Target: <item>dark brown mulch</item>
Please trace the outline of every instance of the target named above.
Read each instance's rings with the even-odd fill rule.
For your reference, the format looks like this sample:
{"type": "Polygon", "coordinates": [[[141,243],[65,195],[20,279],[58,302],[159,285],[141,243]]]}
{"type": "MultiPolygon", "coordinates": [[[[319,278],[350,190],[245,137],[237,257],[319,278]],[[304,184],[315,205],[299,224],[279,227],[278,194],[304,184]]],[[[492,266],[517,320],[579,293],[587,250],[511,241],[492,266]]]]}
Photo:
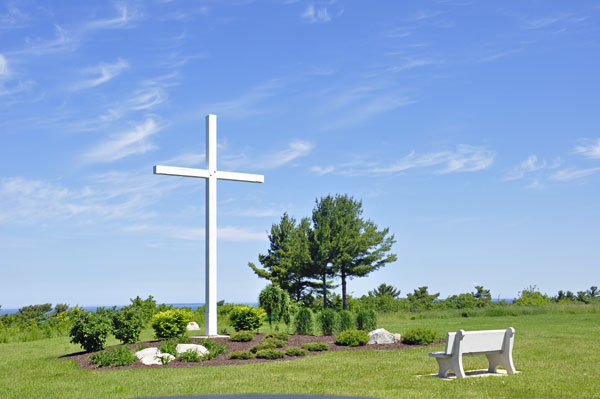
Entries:
{"type": "MultiPolygon", "coordinates": [[[[125,366],[101,368],[96,368],[89,360],[90,353],[80,352],[60,357],[67,358],[73,359],[78,363],[78,367],[82,369],[110,370],[119,369],[162,368],[213,366],[233,365],[279,361],[287,361],[296,359],[296,357],[285,356],[283,359],[258,359],[256,358],[244,360],[240,359],[231,360],[227,358],[228,353],[236,351],[249,351],[252,346],[256,345],[264,338],[265,334],[257,334],[252,341],[246,342],[235,342],[231,341],[227,338],[217,338],[211,339],[227,346],[227,353],[218,356],[210,360],[198,362],[183,362],[178,359],[173,361],[166,365],[144,365],[139,362],[136,362],[129,366],[125,366]]],[[[330,348],[328,351],[320,352],[308,352],[307,356],[312,356],[333,351],[364,350],[402,350],[410,348],[421,347],[416,345],[409,345],[398,342],[393,344],[378,344],[353,347],[335,345],[335,336],[290,335],[286,347],[301,347],[303,344],[311,342],[321,342],[329,344],[330,348]]],[[[143,344],[146,347],[160,347],[161,341],[147,341],[129,345],[130,348],[134,350],[138,346],[143,344]]],[[[445,340],[439,339],[427,346],[433,346],[443,342],[445,340]]],[[[199,339],[191,338],[191,343],[199,343],[199,339]]]]}

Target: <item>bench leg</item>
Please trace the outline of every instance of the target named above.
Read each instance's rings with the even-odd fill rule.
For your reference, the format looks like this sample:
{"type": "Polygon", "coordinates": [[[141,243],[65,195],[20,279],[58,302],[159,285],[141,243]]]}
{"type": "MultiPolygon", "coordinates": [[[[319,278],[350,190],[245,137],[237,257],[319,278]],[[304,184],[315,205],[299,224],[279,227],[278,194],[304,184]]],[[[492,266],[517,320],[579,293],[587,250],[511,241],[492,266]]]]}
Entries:
{"type": "Polygon", "coordinates": [[[492,354],[486,355],[488,359],[489,364],[488,373],[497,373],[498,366],[501,366],[505,368],[508,374],[514,374],[516,371],[514,366],[511,352],[504,354],[492,354]]]}
{"type": "Polygon", "coordinates": [[[442,378],[446,378],[449,370],[453,370],[457,378],[465,378],[466,376],[463,369],[462,360],[462,356],[455,356],[457,357],[441,358],[436,358],[439,367],[439,371],[438,376],[442,378]]]}

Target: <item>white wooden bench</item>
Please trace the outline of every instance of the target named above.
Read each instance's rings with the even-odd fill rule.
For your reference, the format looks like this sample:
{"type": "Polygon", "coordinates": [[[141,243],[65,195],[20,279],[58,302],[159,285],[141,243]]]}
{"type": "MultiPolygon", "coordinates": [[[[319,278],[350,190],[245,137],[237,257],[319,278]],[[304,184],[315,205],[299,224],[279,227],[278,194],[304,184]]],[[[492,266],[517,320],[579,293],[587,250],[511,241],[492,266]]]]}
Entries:
{"type": "Polygon", "coordinates": [[[496,374],[498,366],[504,367],[508,374],[514,374],[515,370],[512,357],[512,352],[515,330],[511,326],[505,330],[496,330],[468,331],[460,330],[448,333],[445,351],[429,353],[429,356],[436,358],[439,366],[439,377],[447,377],[449,370],[453,371],[457,378],[465,378],[465,374],[462,361],[462,356],[471,355],[486,355],[489,362],[489,367],[488,372],[496,374]]]}

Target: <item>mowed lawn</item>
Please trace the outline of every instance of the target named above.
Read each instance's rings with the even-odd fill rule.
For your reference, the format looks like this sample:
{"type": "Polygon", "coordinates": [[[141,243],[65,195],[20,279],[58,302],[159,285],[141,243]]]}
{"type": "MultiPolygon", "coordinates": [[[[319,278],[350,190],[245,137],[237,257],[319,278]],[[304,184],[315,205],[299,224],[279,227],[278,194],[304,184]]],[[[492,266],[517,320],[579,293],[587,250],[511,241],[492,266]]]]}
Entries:
{"type": "MultiPolygon", "coordinates": [[[[202,367],[179,369],[118,370],[98,371],[79,370],[72,360],[57,357],[80,351],[79,347],[69,343],[69,338],[58,338],[26,343],[0,344],[0,398],[125,398],[149,396],[260,393],[278,394],[291,393],[301,394],[350,395],[392,398],[600,398],[600,313],[549,314],[514,316],[405,320],[391,315],[382,317],[378,325],[394,332],[404,332],[411,327],[430,327],[444,337],[446,332],[461,328],[467,330],[515,328],[514,363],[520,374],[508,376],[446,381],[435,378],[418,378],[417,375],[436,373],[437,362],[426,354],[433,349],[412,349],[401,351],[379,351],[375,350],[328,353],[296,360],[238,366],[202,367]]],[[[465,369],[486,368],[485,356],[464,358],[465,369]]]]}

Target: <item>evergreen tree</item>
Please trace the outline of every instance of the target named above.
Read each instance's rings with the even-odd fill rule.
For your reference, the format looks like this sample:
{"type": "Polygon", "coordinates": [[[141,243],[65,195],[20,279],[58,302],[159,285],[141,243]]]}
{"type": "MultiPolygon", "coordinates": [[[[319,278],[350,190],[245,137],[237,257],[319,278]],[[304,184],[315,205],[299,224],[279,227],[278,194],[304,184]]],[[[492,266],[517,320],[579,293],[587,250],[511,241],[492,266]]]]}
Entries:
{"type": "Polygon", "coordinates": [[[250,261],[248,265],[259,277],[267,279],[287,291],[294,300],[298,301],[302,300],[307,291],[313,284],[310,280],[312,273],[310,269],[311,263],[309,248],[309,240],[310,222],[308,218],[303,219],[296,225],[296,219],[285,213],[278,224],[273,224],[269,235],[270,247],[266,255],[259,255],[259,261],[263,267],[263,270],[250,261]]]}
{"type": "Polygon", "coordinates": [[[387,283],[383,283],[373,290],[368,292],[369,296],[378,297],[387,296],[385,295],[390,296],[394,298],[396,298],[400,295],[401,291],[390,285],[385,284],[387,283]]]}

